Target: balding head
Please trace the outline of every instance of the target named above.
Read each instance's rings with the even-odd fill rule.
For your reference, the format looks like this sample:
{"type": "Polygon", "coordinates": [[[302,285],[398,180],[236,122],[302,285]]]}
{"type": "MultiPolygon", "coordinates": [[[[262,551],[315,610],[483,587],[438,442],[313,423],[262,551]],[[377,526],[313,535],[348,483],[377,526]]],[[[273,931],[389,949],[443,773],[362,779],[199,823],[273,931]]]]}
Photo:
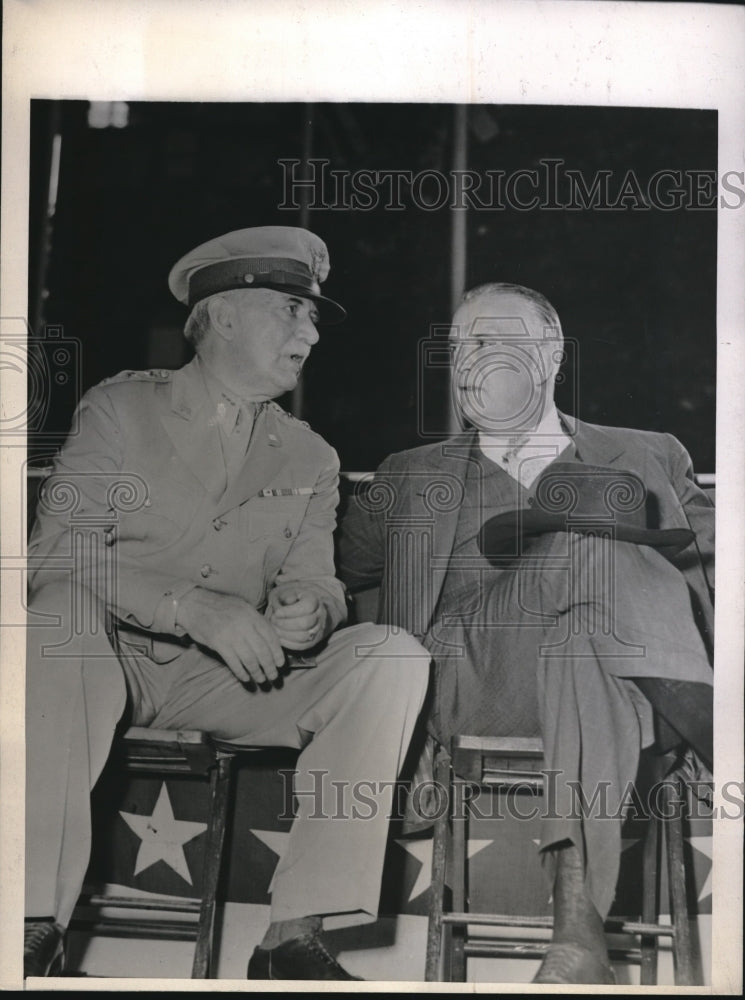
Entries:
{"type": "Polygon", "coordinates": [[[534,290],[518,284],[493,282],[477,286],[465,292],[461,301],[461,306],[467,303],[478,303],[484,317],[501,318],[502,322],[501,330],[506,335],[520,335],[519,323],[524,321],[532,338],[549,340],[553,343],[562,340],[562,330],[557,312],[545,296],[534,290]]]}
{"type": "Polygon", "coordinates": [[[563,338],[559,319],[555,309],[543,295],[523,286],[507,283],[490,283],[475,287],[466,293],[454,316],[451,338],[454,348],[454,382],[457,402],[466,417],[479,428],[491,434],[511,436],[532,430],[552,401],[556,375],[561,362],[563,338]]]}

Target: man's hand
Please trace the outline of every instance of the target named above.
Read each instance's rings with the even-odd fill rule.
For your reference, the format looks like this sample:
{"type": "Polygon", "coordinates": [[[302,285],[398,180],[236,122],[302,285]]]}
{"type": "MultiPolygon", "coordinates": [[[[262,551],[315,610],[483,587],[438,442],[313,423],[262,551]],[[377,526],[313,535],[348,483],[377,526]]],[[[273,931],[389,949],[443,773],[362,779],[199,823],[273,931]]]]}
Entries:
{"type": "Polygon", "coordinates": [[[292,650],[304,650],[314,646],[328,633],[330,622],[329,615],[325,606],[314,591],[299,584],[288,583],[280,585],[270,592],[265,614],[267,619],[276,630],[283,647],[292,650]]]}
{"type": "Polygon", "coordinates": [[[179,603],[177,621],[194,641],[211,649],[223,660],[239,681],[246,682],[253,681],[259,684],[275,680],[278,675],[278,668],[284,664],[285,657],[278,632],[268,619],[242,599],[196,587],[184,596],[179,603]]]}

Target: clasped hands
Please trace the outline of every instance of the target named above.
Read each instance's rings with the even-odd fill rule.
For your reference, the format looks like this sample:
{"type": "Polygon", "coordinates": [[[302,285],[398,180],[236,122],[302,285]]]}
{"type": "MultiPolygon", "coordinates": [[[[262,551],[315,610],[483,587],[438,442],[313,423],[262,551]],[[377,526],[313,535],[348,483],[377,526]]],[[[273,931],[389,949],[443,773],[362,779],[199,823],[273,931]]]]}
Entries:
{"type": "Polygon", "coordinates": [[[286,659],[285,650],[303,650],[313,647],[328,633],[329,621],[327,609],[316,593],[301,583],[285,583],[271,590],[263,615],[243,599],[197,587],[181,598],[176,621],[194,641],[214,651],[226,664],[239,681],[261,683],[274,681],[286,659]]]}

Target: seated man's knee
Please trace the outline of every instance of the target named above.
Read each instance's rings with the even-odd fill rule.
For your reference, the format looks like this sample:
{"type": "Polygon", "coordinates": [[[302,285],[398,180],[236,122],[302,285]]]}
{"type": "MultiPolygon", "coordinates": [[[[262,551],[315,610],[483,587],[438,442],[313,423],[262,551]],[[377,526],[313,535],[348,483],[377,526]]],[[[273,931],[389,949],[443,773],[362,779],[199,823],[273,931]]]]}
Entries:
{"type": "Polygon", "coordinates": [[[366,623],[358,626],[357,647],[367,647],[376,648],[393,657],[407,657],[417,659],[424,657],[429,657],[429,653],[419,641],[401,626],[382,624],[366,623]]]}
{"type": "Polygon", "coordinates": [[[370,662],[374,670],[389,670],[404,683],[408,681],[418,686],[425,685],[429,678],[430,654],[418,640],[405,630],[397,626],[367,623],[359,627],[356,646],[357,652],[370,662]]]}
{"type": "Polygon", "coordinates": [[[605,605],[611,595],[613,581],[626,578],[623,569],[630,554],[624,551],[626,547],[606,537],[573,533],[556,532],[542,536],[531,549],[530,555],[551,556],[551,563],[543,567],[539,561],[531,573],[518,573],[518,591],[522,594],[538,594],[541,611],[548,614],[563,614],[574,606],[605,605]]]}

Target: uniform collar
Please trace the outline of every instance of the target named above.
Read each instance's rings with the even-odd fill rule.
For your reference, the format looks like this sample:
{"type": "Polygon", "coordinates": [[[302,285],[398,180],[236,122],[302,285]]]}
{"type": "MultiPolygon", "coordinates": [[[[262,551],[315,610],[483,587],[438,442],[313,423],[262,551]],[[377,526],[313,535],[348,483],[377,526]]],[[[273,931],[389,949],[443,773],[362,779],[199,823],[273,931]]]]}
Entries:
{"type": "Polygon", "coordinates": [[[229,436],[238,425],[239,431],[249,419],[253,420],[258,408],[255,402],[245,400],[227,386],[201,358],[197,358],[197,366],[203,380],[205,391],[210,403],[210,413],[209,420],[210,424],[221,428],[225,435],[229,436]]]}

